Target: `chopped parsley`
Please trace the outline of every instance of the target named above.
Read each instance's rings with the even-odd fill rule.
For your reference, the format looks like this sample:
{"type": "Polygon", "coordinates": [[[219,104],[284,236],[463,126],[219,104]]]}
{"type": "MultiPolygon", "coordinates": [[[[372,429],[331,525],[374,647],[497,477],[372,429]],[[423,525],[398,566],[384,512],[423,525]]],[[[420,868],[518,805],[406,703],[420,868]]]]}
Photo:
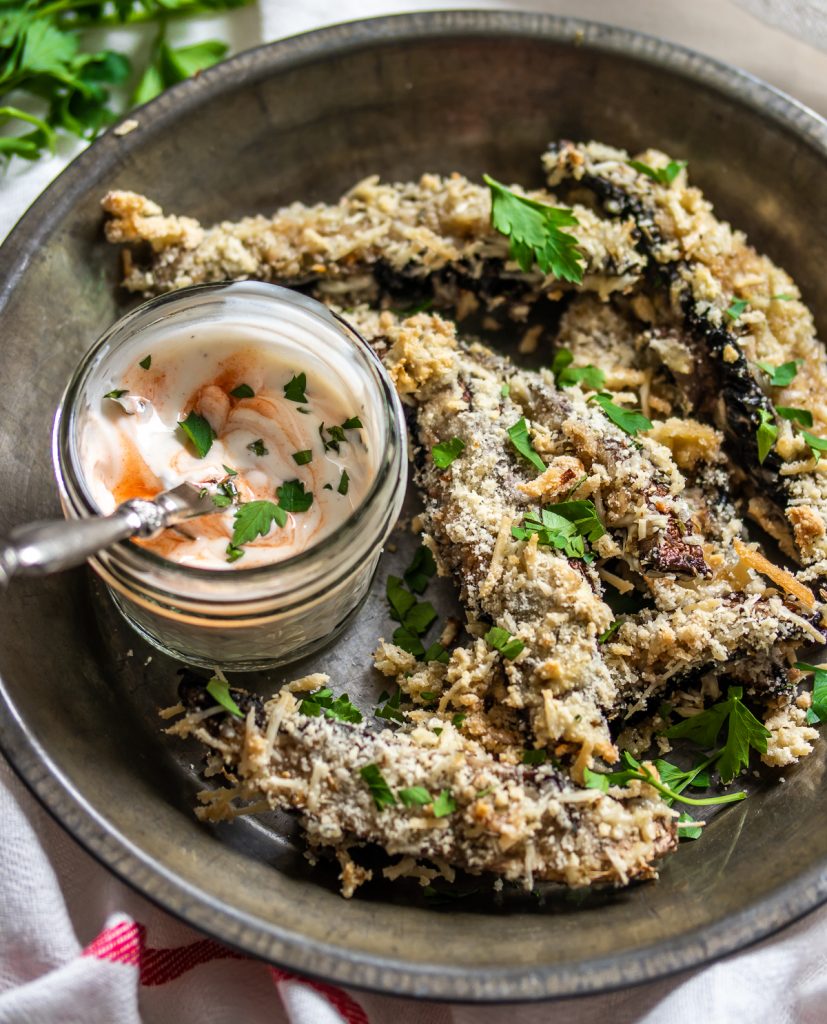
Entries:
{"type": "Polygon", "coordinates": [[[827,720],[827,670],[804,662],[799,662],[794,665],[800,672],[813,673],[814,681],[811,706],[807,711],[807,722],[812,725],[827,720]]]}
{"type": "Polygon", "coordinates": [[[407,807],[427,805],[432,802],[431,796],[426,788],[419,786],[400,788],[397,792],[398,799],[407,807]]]}
{"type": "Polygon", "coordinates": [[[257,500],[241,504],[237,509],[234,515],[234,526],[231,544],[235,549],[259,536],[265,536],[270,530],[274,523],[283,528],[287,522],[287,516],[286,511],[271,501],[265,500],[257,500]]]}
{"type": "Polygon", "coordinates": [[[392,642],[403,650],[411,654],[418,659],[424,657],[425,653],[425,649],[419,637],[413,632],[404,626],[400,626],[392,633],[392,642]]]}
{"type": "Polygon", "coordinates": [[[329,688],[323,687],[317,691],[310,693],[300,702],[299,711],[307,716],[314,717],[322,716],[339,721],[353,723],[362,723],[363,717],[359,709],[352,704],[346,693],[334,698],[332,692],[329,688]]]}
{"type": "Polygon", "coordinates": [[[305,404],[308,402],[305,392],[307,382],[305,373],[293,376],[289,382],[283,386],[284,395],[287,400],[300,404],[305,404]]]}
{"type": "Polygon", "coordinates": [[[611,394],[603,392],[591,396],[589,400],[597,403],[612,422],[631,437],[635,437],[639,431],[649,431],[653,425],[651,421],[640,412],[626,409],[613,402],[611,394]]]}
{"type": "Polygon", "coordinates": [[[670,160],[668,164],[664,167],[654,168],[641,161],[633,160],[628,160],[627,164],[640,173],[645,175],[657,183],[668,187],[673,182],[680,172],[683,169],[688,165],[688,161],[682,161],[670,160]]]}
{"type": "Polygon", "coordinates": [[[802,361],[800,360],[791,361],[775,366],[767,362],[759,361],[757,364],[770,378],[769,382],[772,387],[785,387],[789,385],[796,376],[802,361]]]}
{"type": "Polygon", "coordinates": [[[443,789],[439,794],[432,802],[432,812],[435,818],[440,818],[456,812],[457,806],[455,801],[449,790],[443,789]]]}
{"type": "Polygon", "coordinates": [[[226,551],[226,560],[228,563],[232,563],[241,558],[245,554],[243,548],[233,545],[231,541],[227,546],[226,551]]]}
{"type": "Polygon", "coordinates": [[[567,348],[561,348],[556,352],[551,367],[557,386],[563,388],[583,383],[588,389],[598,390],[605,384],[605,373],[597,367],[590,364],[582,367],[572,367],[573,353],[567,348]]]}
{"type": "Polygon", "coordinates": [[[772,414],[767,409],[758,409],[760,421],[756,433],[756,437],[759,463],[763,464],[767,456],[773,447],[777,438],[778,432],[778,428],[774,421],[772,414]]]}
{"type": "MultiPolygon", "coordinates": [[[[435,661],[444,664],[448,664],[450,660],[450,653],[441,643],[435,642],[428,647],[423,654],[422,659],[426,664],[430,662],[435,661]]],[[[422,695],[424,698],[424,691],[422,695]]]]}
{"type": "Polygon", "coordinates": [[[342,425],[343,430],[353,429],[358,429],[363,427],[362,422],[358,416],[349,417],[342,425]]]}
{"type": "Polygon", "coordinates": [[[537,766],[545,764],[547,760],[547,751],[542,748],[538,749],[527,749],[522,752],[521,763],[526,765],[537,766]]]}
{"type": "Polygon", "coordinates": [[[277,488],[276,493],[279,500],[279,507],[286,512],[296,513],[305,512],[311,507],[313,500],[312,492],[305,491],[303,482],[297,479],[286,482],[277,488]]]}
{"type": "Polygon", "coordinates": [[[790,407],[776,406],[775,409],[777,415],[789,421],[796,422],[805,427],[811,427],[813,424],[813,418],[811,413],[807,410],[790,407]]]}
{"type": "Polygon", "coordinates": [[[230,467],[225,464],[222,464],[223,468],[229,477],[234,477],[238,475],[238,471],[230,467]]]}
{"type": "Polygon", "coordinates": [[[795,296],[785,293],[779,293],[771,296],[771,301],[794,301],[795,296]]]}
{"type": "Polygon", "coordinates": [[[414,592],[420,594],[424,592],[430,580],[436,573],[437,569],[433,554],[428,547],[421,545],[416,551],[410,564],[403,574],[405,583],[414,592]]]}
{"type": "Polygon", "coordinates": [[[820,438],[804,430],[801,435],[809,447],[817,464],[823,452],[827,451],[827,439],[820,438]]]}
{"type": "Polygon", "coordinates": [[[396,692],[392,696],[383,691],[379,698],[379,704],[374,710],[375,717],[386,720],[396,721],[402,723],[405,718],[405,714],[400,708],[401,697],[402,693],[401,689],[397,688],[396,692]]]}
{"type": "Polygon", "coordinates": [[[263,439],[260,438],[253,441],[246,446],[248,450],[258,457],[262,457],[268,455],[269,451],[264,444],[263,439]]]}
{"type": "Polygon", "coordinates": [[[762,754],[767,752],[767,740],[771,734],[742,702],[743,687],[730,686],[728,690],[726,699],[695,716],[688,718],[667,730],[666,737],[688,739],[707,749],[713,747],[725,722],[728,726],[726,740],[717,760],[717,767],[722,781],[728,784],[749,762],[750,748],[762,754]]]}
{"type": "Polygon", "coordinates": [[[594,771],[588,768],[584,769],[585,787],[607,792],[611,786],[627,786],[630,781],[639,780],[647,783],[657,790],[670,804],[675,801],[696,806],[703,806],[736,802],[746,798],[746,793],[742,791],[735,793],[703,798],[692,798],[683,796],[681,792],[671,788],[661,780],[644,764],[637,761],[628,751],[624,751],[622,757],[625,767],[613,772],[604,773],[594,771]]]}
{"type": "Polygon", "coordinates": [[[697,823],[688,813],[684,812],[677,819],[677,826],[679,838],[684,839],[697,840],[701,835],[703,830],[703,826],[697,823]]]}
{"type": "Polygon", "coordinates": [[[509,660],[513,660],[521,653],[525,646],[524,642],[513,636],[506,630],[500,627],[492,626],[484,636],[485,641],[494,649],[501,653],[503,657],[509,660]]]}
{"type": "Polygon", "coordinates": [[[104,399],[111,399],[115,400],[119,399],[124,395],[128,393],[126,389],[114,389],[103,395],[104,399]]]}
{"type": "Polygon", "coordinates": [[[192,410],[185,420],[181,421],[178,425],[192,444],[199,458],[205,458],[211,448],[215,435],[214,431],[207,420],[192,410]]]}
{"type": "Polygon", "coordinates": [[[529,272],[535,263],[544,274],[552,274],[557,278],[575,283],[581,282],[583,277],[583,257],[578,248],[577,238],[561,228],[577,226],[579,222],[570,209],[551,206],[516,193],[487,175],[483,177],[491,192],[491,225],[510,240],[510,257],[516,261],[524,272],[529,272]]]}
{"type": "Polygon", "coordinates": [[[387,578],[386,593],[391,609],[391,616],[402,624],[409,631],[418,636],[424,635],[437,618],[437,613],[430,602],[418,602],[415,597],[404,588],[402,578],[392,575],[387,578]]]}
{"type": "Polygon", "coordinates": [[[381,810],[390,806],[396,805],[397,801],[378,767],[375,763],[364,765],[360,770],[360,775],[369,788],[377,809],[381,810]]]}
{"type": "Polygon", "coordinates": [[[542,473],[547,467],[541,458],[534,449],[528,434],[528,428],[524,416],[507,430],[510,440],[517,451],[521,455],[542,473]]]}
{"type": "Polygon", "coordinates": [[[738,320],[749,304],[749,300],[732,297],[729,307],[725,311],[725,315],[733,321],[738,320]]]}
{"type": "Polygon", "coordinates": [[[319,427],[319,435],[324,447],[325,451],[333,450],[338,454],[340,451],[340,444],[347,441],[343,428],[337,425],[330,427],[326,427],[322,422],[319,427]],[[329,435],[325,439],[325,431],[329,435]]]}
{"type": "Polygon", "coordinates": [[[306,465],[312,461],[313,453],[311,449],[294,452],[292,455],[294,462],[298,465],[306,465]]]}
{"type": "Polygon", "coordinates": [[[249,385],[245,383],[242,383],[230,391],[231,396],[237,399],[245,399],[254,397],[255,393],[249,385]]]}
{"type": "Polygon", "coordinates": [[[229,692],[229,685],[226,679],[214,675],[207,684],[206,690],[216,701],[220,705],[236,717],[243,718],[243,715],[238,705],[229,692]]]}
{"type": "Polygon", "coordinates": [[[615,634],[622,624],[623,621],[622,617],[614,620],[606,631],[599,635],[598,640],[599,644],[605,644],[615,634]]]}
{"type": "Polygon", "coordinates": [[[139,361],[139,366],[145,370],[149,370],[151,366],[152,357],[151,354],[139,361]]]}
{"type": "Polygon", "coordinates": [[[347,471],[343,469],[341,475],[337,489],[337,492],[341,495],[347,495],[349,487],[349,477],[347,471]]]}
{"type": "Polygon", "coordinates": [[[518,540],[529,540],[531,536],[536,535],[538,544],[555,547],[571,558],[591,559],[586,550],[585,541],[594,542],[604,535],[606,531],[597,514],[596,507],[590,499],[563,502],[542,508],[539,513],[533,511],[526,514],[522,526],[511,526],[512,536],[518,540]]]}
{"type": "Polygon", "coordinates": [[[466,446],[464,441],[458,437],[453,437],[450,441],[437,443],[432,449],[432,456],[434,464],[437,468],[442,469],[448,468],[457,457],[459,456],[466,446]]]}
{"type": "Polygon", "coordinates": [[[500,395],[504,398],[509,396],[510,392],[510,385],[507,383],[503,383],[500,390],[500,395]]]}

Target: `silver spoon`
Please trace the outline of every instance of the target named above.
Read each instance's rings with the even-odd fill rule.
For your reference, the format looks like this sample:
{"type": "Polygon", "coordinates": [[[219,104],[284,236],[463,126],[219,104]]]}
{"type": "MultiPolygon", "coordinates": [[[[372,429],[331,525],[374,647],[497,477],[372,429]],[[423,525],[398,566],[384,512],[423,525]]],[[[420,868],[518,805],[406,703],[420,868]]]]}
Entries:
{"type": "Polygon", "coordinates": [[[0,542],[0,587],[5,587],[13,576],[42,576],[77,566],[99,551],[132,537],[152,538],[166,528],[191,518],[217,511],[210,494],[193,484],[185,483],[159,495],[153,501],[134,499],[123,503],[111,515],[74,520],[58,520],[26,524],[14,528],[5,541],[0,542]]]}

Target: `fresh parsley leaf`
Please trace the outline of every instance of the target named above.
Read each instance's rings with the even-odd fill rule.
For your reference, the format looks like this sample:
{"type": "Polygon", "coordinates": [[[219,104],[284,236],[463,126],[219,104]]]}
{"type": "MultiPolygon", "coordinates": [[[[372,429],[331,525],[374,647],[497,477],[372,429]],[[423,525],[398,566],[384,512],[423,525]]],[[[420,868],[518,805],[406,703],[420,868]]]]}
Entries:
{"type": "Polygon", "coordinates": [[[728,721],[727,738],[716,763],[723,783],[729,783],[749,762],[749,752],[751,748],[763,754],[767,752],[767,743],[770,733],[742,702],[743,687],[731,686],[725,700],[669,729],[666,734],[668,738],[688,738],[706,748],[713,747],[724,723],[728,721]]]}
{"type": "Polygon", "coordinates": [[[557,386],[563,388],[582,383],[588,388],[594,390],[598,390],[605,384],[605,372],[590,364],[582,367],[572,367],[573,355],[568,348],[561,348],[556,352],[551,367],[557,386]]]}
{"type": "Polygon", "coordinates": [[[605,392],[601,392],[591,396],[589,400],[597,403],[613,423],[630,436],[635,437],[639,431],[649,431],[653,425],[651,421],[641,413],[637,411],[628,410],[614,403],[610,394],[605,392]]]}
{"type": "Polygon", "coordinates": [[[114,389],[103,395],[104,399],[111,399],[116,400],[120,398],[127,393],[127,389],[114,389]]]}
{"type": "Polygon", "coordinates": [[[805,427],[811,427],[813,423],[812,413],[807,410],[790,407],[775,406],[775,410],[778,415],[783,418],[790,421],[797,422],[805,427]]]}
{"type": "Polygon", "coordinates": [[[738,320],[749,304],[748,300],[733,297],[728,308],[725,311],[726,316],[730,318],[733,321],[738,320]]]}
{"type": "Polygon", "coordinates": [[[245,383],[242,383],[230,391],[231,396],[237,399],[246,399],[255,397],[255,393],[249,385],[245,383]]]}
{"type": "Polygon", "coordinates": [[[380,810],[395,805],[397,801],[378,767],[375,763],[364,765],[360,770],[360,775],[368,786],[373,797],[376,807],[380,810]]]}
{"type": "MultiPolygon", "coordinates": [[[[386,583],[386,593],[391,609],[391,616],[402,624],[407,631],[418,636],[424,635],[437,618],[437,613],[430,602],[417,602],[413,595],[404,588],[401,578],[390,575],[386,583]]],[[[420,642],[418,656],[425,653],[420,642]]]]}
{"type": "Polygon", "coordinates": [[[343,430],[353,429],[358,429],[363,427],[362,422],[358,416],[349,417],[342,425],[343,430]]]}
{"type": "Polygon", "coordinates": [[[139,366],[145,370],[149,370],[151,366],[152,357],[151,354],[139,361],[139,366]]]}
{"type": "Polygon", "coordinates": [[[403,574],[405,582],[412,591],[419,594],[424,592],[430,579],[436,574],[437,569],[434,557],[431,550],[422,544],[416,551],[410,564],[403,574]]]}
{"type": "Polygon", "coordinates": [[[437,618],[437,613],[430,602],[417,602],[408,612],[405,616],[403,624],[406,628],[420,636],[424,635],[437,618]]]}
{"type": "Polygon", "coordinates": [[[547,759],[547,751],[542,748],[538,749],[527,749],[523,751],[521,758],[521,763],[527,765],[538,766],[546,763],[547,759]]]}
{"type": "MultiPolygon", "coordinates": [[[[549,513],[562,518],[573,525],[579,535],[584,537],[591,542],[595,542],[607,532],[598,516],[594,503],[588,499],[577,500],[558,503],[543,510],[544,513],[549,513]]],[[[544,525],[546,521],[544,517],[544,525]]]]}
{"type": "Polygon", "coordinates": [[[500,627],[494,626],[489,629],[484,638],[487,643],[494,649],[500,652],[505,659],[512,660],[521,653],[525,646],[524,642],[514,637],[506,630],[500,627]]]}
{"type": "Polygon", "coordinates": [[[347,495],[349,487],[349,477],[346,470],[343,469],[341,475],[337,490],[340,495],[347,495]]]}
{"type": "Polygon", "coordinates": [[[260,438],[253,441],[246,446],[248,450],[258,457],[262,457],[268,455],[269,451],[265,445],[262,438],[260,438]]]}
{"type": "Polygon", "coordinates": [[[294,375],[291,379],[283,388],[286,399],[301,404],[307,403],[306,391],[306,374],[302,373],[298,375],[294,375]]]}
{"type": "Polygon", "coordinates": [[[778,387],[785,387],[789,385],[796,376],[802,361],[800,360],[791,361],[775,366],[767,362],[759,361],[757,364],[770,378],[769,382],[771,386],[778,387]]]}
{"type": "Polygon", "coordinates": [[[529,438],[527,424],[524,416],[507,430],[510,440],[517,451],[521,455],[542,473],[547,467],[541,458],[534,449],[529,438]]]}
{"type": "Polygon", "coordinates": [[[669,186],[677,176],[687,165],[688,161],[682,161],[670,160],[666,167],[654,168],[641,161],[629,160],[628,164],[637,171],[647,176],[657,183],[665,186],[669,186]]]}
{"type": "Polygon", "coordinates": [[[801,435],[809,447],[817,464],[823,452],[827,451],[827,439],[820,438],[804,430],[801,435]]]}
{"type": "Polygon", "coordinates": [[[526,514],[522,526],[513,526],[510,531],[515,539],[526,540],[536,534],[538,544],[556,547],[570,558],[582,558],[588,561],[592,556],[586,553],[585,540],[596,541],[606,532],[600,521],[592,500],[584,499],[544,507],[539,514],[533,511],[526,514]]]}
{"type": "Polygon", "coordinates": [[[457,436],[448,441],[439,443],[432,448],[432,457],[435,466],[440,469],[447,469],[465,448],[465,442],[457,436]]]}
{"type": "Polygon", "coordinates": [[[459,728],[462,724],[467,716],[466,713],[458,712],[453,715],[451,720],[452,724],[455,728],[459,728]]]}
{"type": "Polygon", "coordinates": [[[347,441],[347,438],[342,427],[337,425],[330,427],[325,427],[325,423],[321,423],[319,427],[319,435],[324,447],[325,451],[332,450],[339,454],[340,449],[340,444],[347,441]],[[325,439],[325,431],[329,435],[325,439]]]}
{"type": "Polygon", "coordinates": [[[524,272],[529,272],[535,262],[544,274],[552,274],[557,278],[575,283],[581,282],[583,277],[583,257],[578,248],[577,238],[561,228],[577,226],[579,222],[570,209],[554,207],[528,198],[512,191],[486,174],[482,175],[491,192],[491,225],[510,240],[510,255],[520,266],[524,272]]]}
{"type": "Polygon", "coordinates": [[[508,383],[504,383],[501,387],[500,392],[501,397],[505,398],[509,396],[510,392],[510,386],[508,383]]]}
{"type": "Polygon", "coordinates": [[[771,301],[792,301],[796,298],[793,295],[785,293],[780,293],[775,295],[771,296],[771,301]]]}
{"type": "Polygon", "coordinates": [[[328,483],[327,483],[323,485],[323,489],[329,490],[333,490],[332,484],[328,483]]]}
{"type": "Polygon", "coordinates": [[[406,807],[427,805],[432,802],[431,796],[426,788],[419,786],[413,786],[399,789],[396,794],[400,800],[406,807]]]}
{"type": "Polygon", "coordinates": [[[226,560],[228,563],[232,563],[241,558],[245,554],[243,548],[236,546],[229,542],[226,549],[226,560]]]}
{"type": "Polygon", "coordinates": [[[607,792],[610,787],[607,773],[596,772],[587,767],[583,770],[584,784],[586,788],[601,790],[601,792],[607,792]]]}
{"type": "Polygon", "coordinates": [[[223,468],[229,477],[234,477],[238,475],[238,471],[230,467],[223,463],[223,468]]]}
{"type": "Polygon", "coordinates": [[[456,812],[457,806],[455,801],[449,790],[444,789],[432,800],[432,812],[435,818],[441,818],[456,812]]]}
{"type": "Polygon", "coordinates": [[[299,480],[291,480],[286,482],[277,488],[276,493],[279,500],[279,505],[285,512],[298,513],[307,511],[313,503],[313,493],[305,490],[303,482],[299,480]]]}
{"type": "Polygon", "coordinates": [[[195,449],[199,458],[205,458],[211,448],[215,435],[212,428],[207,420],[192,410],[185,420],[178,424],[195,449]]]}
{"type": "Polygon", "coordinates": [[[814,681],[811,705],[807,712],[807,723],[813,725],[827,720],[827,670],[807,663],[799,662],[795,664],[795,668],[802,672],[813,673],[814,681]]]}
{"type": "Polygon", "coordinates": [[[224,494],[218,493],[212,496],[212,502],[216,508],[224,508],[229,507],[232,503],[232,498],[224,494]]]}
{"type": "Polygon", "coordinates": [[[312,717],[323,715],[328,718],[339,721],[353,723],[362,723],[363,717],[359,709],[352,704],[347,694],[343,694],[334,700],[331,689],[324,687],[319,690],[308,694],[301,702],[299,708],[300,712],[312,717]]]}
{"type": "Polygon", "coordinates": [[[238,705],[229,692],[229,686],[227,680],[214,675],[208,682],[206,687],[207,691],[216,701],[220,705],[236,717],[243,718],[243,715],[238,705]]]}
{"type": "Polygon", "coordinates": [[[774,445],[778,434],[778,428],[774,421],[773,415],[767,409],[758,409],[760,422],[756,431],[756,435],[759,463],[763,463],[774,445]]]}
{"type": "Polygon", "coordinates": [[[294,452],[292,455],[294,462],[298,465],[306,465],[312,461],[313,453],[311,449],[294,452]]]}
{"type": "Polygon", "coordinates": [[[239,547],[243,544],[250,542],[259,536],[265,536],[270,530],[273,523],[283,528],[287,522],[287,516],[285,511],[273,502],[266,500],[257,500],[241,504],[237,509],[234,515],[234,526],[231,544],[235,547],[239,547]]]}

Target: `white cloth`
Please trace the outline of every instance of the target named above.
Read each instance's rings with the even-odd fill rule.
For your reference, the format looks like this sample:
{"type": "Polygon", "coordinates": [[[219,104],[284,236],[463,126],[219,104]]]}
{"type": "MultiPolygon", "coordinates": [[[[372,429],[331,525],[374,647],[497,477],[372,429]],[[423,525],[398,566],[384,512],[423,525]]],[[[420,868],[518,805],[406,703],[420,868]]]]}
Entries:
{"type": "MultiPolygon", "coordinates": [[[[106,872],[45,814],[0,757],[0,1024],[295,1024],[381,1024],[501,1024],[517,1018],[523,1024],[695,1024],[730,1024],[735,1021],[781,1024],[822,1024],[827,1018],[827,908],[817,911],[776,937],[704,969],[652,984],[599,997],[520,1007],[472,1007],[402,1001],[310,983],[235,954],[177,922],[106,872]]],[[[804,42],[759,23],[728,0],[697,0],[689,6],[677,0],[517,0],[448,0],[443,2],[355,0],[262,0],[257,7],[173,26],[176,41],[192,41],[220,34],[232,41],[234,50],[332,22],[404,10],[446,7],[520,7],[603,20],[658,34],[748,68],[827,114],[827,57],[804,42]]],[[[31,165],[17,160],[0,181],[0,239],[5,235],[29,204],[83,146],[65,140],[54,157],[31,165]]],[[[825,0],[738,0],[758,16],[813,43],[827,43],[825,0]]]]}

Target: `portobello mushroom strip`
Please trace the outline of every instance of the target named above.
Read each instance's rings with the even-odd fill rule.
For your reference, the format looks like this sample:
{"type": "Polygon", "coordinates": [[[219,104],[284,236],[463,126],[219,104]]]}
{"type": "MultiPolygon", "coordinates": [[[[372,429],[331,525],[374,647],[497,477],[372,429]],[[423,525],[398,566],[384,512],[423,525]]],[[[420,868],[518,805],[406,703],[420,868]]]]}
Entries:
{"type": "MultiPolygon", "coordinates": [[[[448,873],[453,866],[474,874],[490,872],[530,888],[539,880],[579,887],[599,883],[626,885],[631,879],[655,877],[654,862],[676,848],[676,815],[649,786],[638,782],[606,792],[575,788],[568,778],[549,766],[538,768],[502,765],[440,718],[434,721],[443,729],[439,735],[427,727],[377,731],[366,726],[302,715],[291,689],[304,686],[299,680],[265,703],[237,689],[230,692],[244,716],[240,719],[220,708],[203,688],[184,683],[181,692],[183,716],[167,731],[180,737],[195,736],[213,756],[213,772],[221,766],[236,779],[234,787],[202,792],[199,816],[206,820],[231,819],[245,811],[236,801],[252,801],[252,810],[279,809],[297,811],[311,846],[332,848],[342,864],[343,895],[348,896],[371,874],[354,863],[348,850],[366,843],[379,843],[392,855],[427,860],[448,873]],[[421,786],[435,797],[443,793],[443,804],[406,802],[399,791],[421,786]]],[[[327,681],[327,677],[315,676],[303,682],[306,689],[327,681]]]]}

